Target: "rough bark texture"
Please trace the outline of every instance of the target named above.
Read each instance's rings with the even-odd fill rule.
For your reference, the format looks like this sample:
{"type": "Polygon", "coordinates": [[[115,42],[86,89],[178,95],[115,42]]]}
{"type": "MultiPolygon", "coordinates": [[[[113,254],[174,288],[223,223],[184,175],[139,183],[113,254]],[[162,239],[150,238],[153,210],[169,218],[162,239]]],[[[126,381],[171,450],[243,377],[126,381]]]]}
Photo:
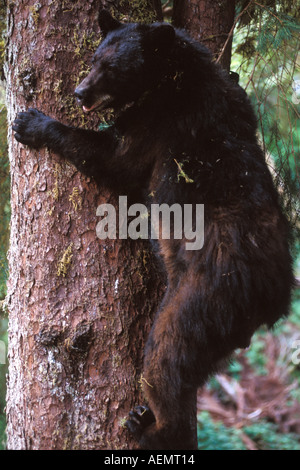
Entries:
{"type": "MultiPolygon", "coordinates": [[[[47,151],[34,151],[17,144],[9,132],[9,150],[11,166],[11,203],[12,209],[10,250],[9,255],[10,273],[7,301],[9,312],[9,375],[7,401],[7,429],[9,449],[109,449],[132,448],[134,444],[121,426],[121,422],[133,405],[141,401],[139,380],[141,372],[144,343],[162,290],[161,279],[147,244],[137,241],[115,241],[101,242],[96,236],[96,208],[101,202],[114,202],[116,196],[103,191],[100,195],[93,182],[81,176],[73,167],[47,151]]],[[[38,2],[30,1],[8,3],[7,99],[9,130],[17,111],[31,107],[35,107],[65,123],[93,128],[98,118],[94,123],[87,119],[76,106],[72,92],[86,71],[87,50],[92,51],[99,36],[96,19],[100,2],[92,0],[84,2],[42,0],[38,2]]],[[[146,12],[147,2],[141,1],[146,12]]]]}
{"type": "Polygon", "coordinates": [[[212,0],[174,0],[174,11],[173,22],[175,26],[187,29],[195,39],[203,42],[212,52],[216,59],[222,53],[220,63],[225,69],[230,70],[232,40],[232,36],[223,53],[222,50],[230,32],[234,22],[235,6],[235,0],[222,0],[218,1],[212,0]]]}

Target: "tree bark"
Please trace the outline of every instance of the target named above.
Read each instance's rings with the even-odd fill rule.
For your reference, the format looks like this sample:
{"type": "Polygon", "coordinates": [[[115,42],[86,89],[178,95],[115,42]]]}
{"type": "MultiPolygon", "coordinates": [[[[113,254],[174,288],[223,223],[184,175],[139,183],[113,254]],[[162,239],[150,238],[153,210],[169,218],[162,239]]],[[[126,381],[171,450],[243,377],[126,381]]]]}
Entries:
{"type": "Polygon", "coordinates": [[[232,39],[232,33],[224,51],[222,51],[228,37],[232,29],[234,23],[235,9],[235,0],[223,0],[219,1],[211,0],[174,0],[174,5],[173,22],[176,27],[185,28],[196,40],[200,41],[210,49],[216,60],[221,55],[220,63],[226,70],[230,70],[232,39]]]}
{"type": "Polygon", "coordinates": [[[162,4],[161,0],[152,0],[153,5],[155,12],[156,10],[157,20],[159,21],[163,21],[163,17],[162,4]]]}
{"type": "MultiPolygon", "coordinates": [[[[79,2],[56,2],[27,0],[23,2],[8,2],[8,43],[6,69],[9,136],[9,150],[11,169],[11,232],[9,258],[10,273],[7,300],[9,312],[9,374],[7,398],[7,421],[8,449],[109,449],[134,448],[134,443],[122,427],[122,420],[133,406],[142,401],[139,383],[145,339],[148,333],[163,290],[162,277],[147,243],[139,241],[100,241],[96,236],[96,210],[99,203],[116,202],[116,195],[103,191],[99,192],[92,181],[78,173],[75,168],[48,151],[34,151],[18,144],[11,134],[11,124],[18,111],[34,107],[65,123],[96,129],[99,116],[88,119],[75,104],[72,92],[87,71],[87,61],[100,38],[96,19],[99,6],[99,1],[79,2]]],[[[144,10],[155,19],[155,14],[147,2],[140,0],[144,10]]]]}

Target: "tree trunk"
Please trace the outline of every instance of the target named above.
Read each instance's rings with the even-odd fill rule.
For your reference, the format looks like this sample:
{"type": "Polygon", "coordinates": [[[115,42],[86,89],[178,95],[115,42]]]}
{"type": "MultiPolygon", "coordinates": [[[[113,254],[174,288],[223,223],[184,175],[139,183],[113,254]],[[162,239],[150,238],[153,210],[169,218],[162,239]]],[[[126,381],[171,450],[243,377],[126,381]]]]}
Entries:
{"type": "Polygon", "coordinates": [[[223,52],[223,48],[234,24],[235,8],[235,0],[223,0],[219,1],[211,0],[174,0],[174,7],[173,22],[175,26],[187,29],[194,38],[207,46],[212,52],[216,60],[221,54],[220,63],[226,70],[230,70],[232,39],[232,34],[223,52]]]}
{"type": "MultiPolygon", "coordinates": [[[[99,1],[79,2],[56,2],[28,0],[24,2],[9,2],[8,21],[8,44],[6,70],[9,135],[9,151],[11,167],[11,233],[9,257],[10,273],[7,300],[9,311],[9,376],[7,398],[7,421],[8,449],[110,449],[131,448],[135,445],[122,427],[122,420],[133,406],[141,401],[139,382],[144,344],[163,289],[162,278],[146,243],[139,241],[121,240],[102,242],[96,236],[96,209],[100,203],[116,201],[116,196],[103,191],[99,193],[93,182],[79,174],[75,168],[48,151],[34,151],[18,144],[11,134],[11,124],[17,112],[33,106],[65,123],[95,128],[99,117],[88,119],[75,104],[72,92],[87,71],[87,60],[100,37],[96,19],[99,6],[99,1]]],[[[154,20],[156,14],[150,8],[151,2],[141,1],[141,8],[137,10],[139,18],[143,12],[154,20]]]]}

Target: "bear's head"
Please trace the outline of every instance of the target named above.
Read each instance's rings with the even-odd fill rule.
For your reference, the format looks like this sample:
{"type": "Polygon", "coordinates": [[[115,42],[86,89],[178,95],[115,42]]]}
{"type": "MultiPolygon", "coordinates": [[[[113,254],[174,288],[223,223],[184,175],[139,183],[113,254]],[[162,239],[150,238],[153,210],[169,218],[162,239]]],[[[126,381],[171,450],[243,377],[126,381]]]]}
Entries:
{"type": "Polygon", "coordinates": [[[103,39],[95,53],[92,62],[92,68],[89,74],[75,90],[75,95],[86,113],[97,108],[104,109],[111,108],[119,109],[128,104],[136,101],[148,90],[159,84],[166,67],[168,54],[175,41],[175,30],[171,25],[164,23],[155,23],[151,25],[144,25],[132,23],[128,24],[123,24],[114,19],[107,11],[101,10],[99,16],[99,23],[103,39]]]}

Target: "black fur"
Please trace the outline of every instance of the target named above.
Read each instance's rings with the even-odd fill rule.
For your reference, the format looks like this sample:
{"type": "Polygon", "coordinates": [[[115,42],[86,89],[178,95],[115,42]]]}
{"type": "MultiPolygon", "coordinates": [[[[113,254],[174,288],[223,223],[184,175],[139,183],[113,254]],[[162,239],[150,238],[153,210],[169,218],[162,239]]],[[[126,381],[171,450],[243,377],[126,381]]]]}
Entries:
{"type": "Polygon", "coordinates": [[[34,148],[47,146],[73,163],[83,173],[93,177],[99,185],[105,185],[122,195],[128,195],[142,202],[193,204],[205,204],[205,245],[200,251],[185,251],[185,240],[159,240],[159,250],[168,275],[168,290],[156,318],[146,346],[143,377],[145,393],[149,407],[143,419],[142,407],[131,413],[127,425],[135,433],[142,449],[190,449],[196,446],[193,419],[197,388],[202,386],[236,348],[248,346],[255,330],[262,324],[273,325],[279,318],[288,314],[293,277],[288,244],[288,224],[281,211],[272,179],[256,137],[256,119],[245,92],[216,65],[205,47],[195,42],[184,32],[165,24],[143,25],[134,24],[122,25],[102,12],[99,21],[106,36],[95,54],[91,73],[76,90],[76,95],[86,111],[99,107],[114,107],[119,113],[114,125],[110,130],[97,132],[67,127],[36,110],[20,113],[13,126],[17,140],[34,148]],[[190,181],[181,176],[178,162],[190,181]]]}

